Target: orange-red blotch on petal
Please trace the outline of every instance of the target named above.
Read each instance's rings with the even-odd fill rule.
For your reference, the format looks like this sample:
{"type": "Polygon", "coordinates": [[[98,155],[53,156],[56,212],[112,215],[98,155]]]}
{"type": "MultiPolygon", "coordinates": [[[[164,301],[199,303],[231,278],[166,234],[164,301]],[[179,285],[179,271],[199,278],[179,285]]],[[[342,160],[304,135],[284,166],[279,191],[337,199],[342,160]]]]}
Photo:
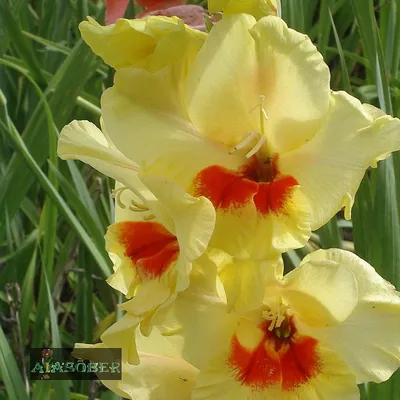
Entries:
{"type": "Polygon", "coordinates": [[[212,202],[215,208],[219,208],[226,209],[232,207],[244,207],[254,196],[258,190],[258,185],[256,182],[246,179],[238,172],[233,171],[217,165],[204,168],[196,177],[194,182],[195,196],[205,196],[212,202]]]}
{"type": "Polygon", "coordinates": [[[292,337],[292,338],[286,351],[282,352],[280,359],[282,375],[282,391],[290,391],[299,387],[317,374],[320,368],[320,362],[316,348],[317,344],[316,340],[310,337],[300,335],[292,337]]]}
{"type": "Polygon", "coordinates": [[[135,266],[145,275],[150,278],[160,277],[178,257],[179,253],[179,245],[176,237],[167,230],[160,223],[148,221],[149,222],[124,221],[114,225],[117,225],[119,240],[125,249],[125,255],[130,258],[135,266]]]}
{"type": "Polygon", "coordinates": [[[228,360],[228,364],[234,372],[236,380],[240,381],[243,385],[252,387],[253,389],[260,390],[264,389],[271,385],[281,382],[281,371],[279,358],[273,354],[267,353],[265,346],[265,341],[261,341],[259,345],[255,349],[251,350],[247,349],[241,345],[236,335],[234,335],[232,339],[230,356],[228,360]]]}
{"type": "Polygon", "coordinates": [[[283,211],[285,203],[290,195],[292,188],[298,184],[296,180],[291,176],[284,176],[267,183],[262,182],[258,183],[258,192],[254,196],[253,200],[257,210],[262,214],[265,215],[271,212],[278,213],[283,211]]]}
{"type": "Polygon", "coordinates": [[[295,390],[317,375],[321,370],[321,363],[317,349],[318,342],[313,338],[298,334],[293,324],[293,320],[290,320],[291,332],[288,338],[278,337],[275,331],[269,331],[268,328],[269,323],[264,323],[258,327],[264,331],[264,336],[258,345],[253,349],[248,349],[242,346],[236,334],[232,338],[230,349],[230,353],[227,363],[234,374],[236,380],[256,391],[261,391],[280,383],[282,391],[288,392],[295,390]]]}
{"type": "Polygon", "coordinates": [[[253,202],[258,212],[266,216],[269,212],[279,213],[284,212],[284,206],[289,197],[294,186],[298,185],[296,179],[291,176],[281,175],[277,166],[278,156],[274,155],[273,157],[261,163],[256,157],[252,157],[249,163],[245,165],[237,171],[230,170],[218,165],[214,165],[206,168],[199,172],[194,180],[194,196],[206,196],[213,204],[215,208],[227,209],[232,208],[241,208],[246,206],[249,202],[253,202]]]}

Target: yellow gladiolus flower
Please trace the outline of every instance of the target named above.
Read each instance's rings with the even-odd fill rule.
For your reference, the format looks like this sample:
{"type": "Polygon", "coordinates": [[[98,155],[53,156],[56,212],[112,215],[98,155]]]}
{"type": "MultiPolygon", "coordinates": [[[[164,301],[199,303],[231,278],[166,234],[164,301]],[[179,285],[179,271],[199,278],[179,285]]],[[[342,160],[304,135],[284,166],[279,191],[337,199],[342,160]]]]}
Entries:
{"type": "Polygon", "coordinates": [[[93,51],[102,58],[108,64],[116,69],[130,67],[140,67],[152,72],[157,71],[168,65],[180,62],[184,64],[195,56],[203,44],[207,35],[186,25],[179,18],[155,17],[151,16],[145,19],[137,19],[133,20],[119,19],[115,24],[102,26],[90,17],[88,22],[82,22],[79,27],[83,38],[93,51]]]}
{"type": "Polygon", "coordinates": [[[226,15],[233,14],[246,13],[252,15],[257,19],[261,18],[268,15],[277,15],[277,0],[208,0],[208,6],[210,13],[222,12],[226,15]]]}
{"type": "Polygon", "coordinates": [[[215,220],[215,211],[210,201],[204,197],[196,198],[188,194],[178,185],[162,178],[151,176],[140,176],[137,165],[125,157],[115,147],[106,134],[87,121],[74,121],[62,129],[58,146],[58,154],[65,159],[79,159],[91,165],[111,177],[123,183],[118,185],[114,195],[116,199],[116,214],[115,223],[110,226],[105,237],[107,249],[114,263],[114,274],[109,277],[107,281],[111,286],[120,291],[129,298],[134,297],[130,303],[131,311],[140,322],[151,319],[158,309],[173,301],[177,293],[187,288],[193,261],[197,260],[206,250],[214,228],[215,220]]]}
{"type": "Polygon", "coordinates": [[[166,332],[170,343],[174,343],[181,357],[200,370],[191,398],[195,400],[306,399],[359,399],[357,384],[370,381],[379,382],[387,380],[400,365],[400,342],[398,336],[400,325],[400,295],[394,287],[380,277],[370,265],[353,254],[342,250],[321,250],[307,256],[298,268],[283,277],[279,270],[276,276],[270,275],[262,305],[248,313],[228,313],[211,302],[210,297],[183,297],[171,306],[172,310],[158,326],[161,333],[166,332]],[[211,318],[197,321],[197,314],[190,311],[193,307],[210,309],[211,318]],[[168,334],[170,327],[175,327],[176,337],[168,334]],[[201,336],[201,341],[197,347],[193,343],[201,336]]]}
{"type": "Polygon", "coordinates": [[[271,15],[256,22],[252,16],[242,14],[224,18],[213,28],[201,50],[188,71],[186,81],[178,82],[164,70],[151,74],[138,69],[117,70],[114,87],[106,90],[102,97],[102,109],[105,126],[116,146],[129,158],[145,168],[145,173],[168,177],[181,185],[194,196],[207,196],[217,210],[216,228],[210,244],[234,256],[275,259],[279,253],[303,246],[312,232],[328,221],[345,205],[348,218],[356,190],[367,168],[400,147],[400,120],[384,115],[380,116],[344,92],[331,92],[329,85],[329,69],[308,37],[288,28],[282,20],[271,15]]]}

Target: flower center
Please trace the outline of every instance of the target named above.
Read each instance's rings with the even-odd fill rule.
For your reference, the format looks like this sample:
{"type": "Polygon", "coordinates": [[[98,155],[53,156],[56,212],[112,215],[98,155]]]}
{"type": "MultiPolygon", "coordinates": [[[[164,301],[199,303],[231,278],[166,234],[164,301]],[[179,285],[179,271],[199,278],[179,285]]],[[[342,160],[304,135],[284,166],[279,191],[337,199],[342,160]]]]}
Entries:
{"type": "Polygon", "coordinates": [[[260,119],[260,132],[251,132],[229,152],[232,153],[245,149],[247,159],[238,170],[230,170],[219,165],[212,165],[200,171],[194,179],[192,193],[196,196],[204,196],[211,200],[215,208],[225,210],[229,209],[233,210],[243,208],[249,204],[253,203],[257,211],[263,215],[267,215],[271,212],[277,214],[285,212],[285,206],[290,199],[293,187],[298,185],[296,179],[291,176],[281,174],[278,168],[278,154],[273,152],[268,143],[265,131],[265,122],[268,118],[264,106],[265,96],[260,96],[260,102],[249,112],[253,112],[258,108],[260,119]]]}
{"type": "Polygon", "coordinates": [[[311,337],[303,335],[297,331],[293,317],[287,314],[287,306],[274,299],[261,313],[264,321],[259,324],[244,320],[240,321],[234,335],[231,339],[229,356],[227,360],[227,364],[236,380],[244,386],[252,388],[256,393],[273,386],[280,385],[282,392],[291,392],[306,384],[311,379],[317,376],[321,369],[321,362],[317,340],[311,337]]]}
{"type": "Polygon", "coordinates": [[[289,321],[290,317],[289,318],[287,314],[287,310],[289,306],[282,303],[281,299],[277,300],[273,300],[272,304],[264,309],[261,314],[263,319],[270,322],[268,329],[271,332],[275,333],[276,337],[285,339],[289,337],[292,333],[292,329],[289,321]]]}

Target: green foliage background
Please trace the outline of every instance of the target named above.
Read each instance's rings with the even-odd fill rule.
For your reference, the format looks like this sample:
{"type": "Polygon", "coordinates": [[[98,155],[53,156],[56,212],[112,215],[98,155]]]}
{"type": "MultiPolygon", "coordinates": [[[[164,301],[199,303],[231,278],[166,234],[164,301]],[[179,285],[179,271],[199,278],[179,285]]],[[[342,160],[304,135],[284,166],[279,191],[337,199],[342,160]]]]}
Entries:
{"type": "MultiPolygon", "coordinates": [[[[28,348],[33,347],[72,347],[75,342],[95,342],[103,331],[117,319],[116,304],[123,299],[103,281],[111,272],[111,264],[104,249],[104,231],[112,221],[113,205],[109,195],[112,182],[86,165],[79,162],[57,160],[56,143],[59,130],[72,119],[88,119],[98,124],[100,114],[99,99],[103,90],[112,84],[113,72],[81,41],[77,26],[88,14],[104,22],[104,3],[98,0],[0,0],[0,320],[0,399],[118,399],[114,394],[102,390],[98,384],[83,382],[29,382],[27,378],[28,348]]],[[[363,101],[379,106],[388,113],[400,117],[400,14],[400,0],[282,0],[282,15],[291,27],[308,34],[317,45],[331,69],[333,90],[344,89],[363,101]]],[[[400,288],[400,154],[395,154],[376,169],[367,172],[357,196],[351,221],[345,221],[341,213],[313,235],[309,243],[302,249],[284,254],[287,269],[294,268],[307,253],[319,248],[339,247],[353,251],[371,263],[381,275],[400,288]]],[[[398,400],[400,396],[400,374],[395,374],[391,380],[381,385],[371,384],[360,387],[362,398],[373,400],[398,400]]],[[[125,16],[133,17],[136,11],[132,2],[125,16]]]]}

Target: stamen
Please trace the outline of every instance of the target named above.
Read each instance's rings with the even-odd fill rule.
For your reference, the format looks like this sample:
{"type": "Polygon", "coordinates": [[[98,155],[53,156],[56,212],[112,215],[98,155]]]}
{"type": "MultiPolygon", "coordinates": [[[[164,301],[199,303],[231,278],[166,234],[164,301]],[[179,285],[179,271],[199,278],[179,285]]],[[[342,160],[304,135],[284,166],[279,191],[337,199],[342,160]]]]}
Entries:
{"type": "Polygon", "coordinates": [[[254,112],[257,109],[259,109],[260,121],[260,126],[261,132],[253,131],[251,132],[239,143],[228,153],[232,154],[237,151],[245,148],[251,144],[255,138],[259,138],[256,144],[246,155],[246,157],[249,158],[256,154],[259,151],[266,141],[265,128],[264,124],[268,117],[263,105],[266,98],[264,95],[260,95],[260,103],[258,104],[250,110],[250,114],[254,112]]]}
{"type": "Polygon", "coordinates": [[[255,131],[251,132],[238,144],[228,153],[232,154],[235,152],[244,148],[251,143],[251,141],[259,134],[255,131]]]}
{"type": "Polygon", "coordinates": [[[266,310],[262,312],[262,317],[266,320],[271,322],[268,328],[269,331],[273,331],[276,328],[280,328],[282,324],[286,317],[286,311],[289,307],[288,305],[284,305],[280,303],[272,307],[275,309],[272,309],[266,310]]]}
{"type": "MultiPolygon", "coordinates": [[[[122,188],[112,190],[111,197],[115,199],[117,203],[120,208],[125,209],[127,205],[122,201],[121,196],[124,191],[129,189],[129,188],[125,186],[121,187],[122,188]]],[[[140,203],[135,200],[131,200],[131,204],[127,207],[132,211],[137,212],[145,212],[151,210],[144,204],[140,203]]],[[[150,220],[155,218],[154,214],[150,214],[146,216],[142,216],[143,220],[150,220]]]]}
{"type": "Polygon", "coordinates": [[[129,206],[129,209],[136,212],[140,212],[149,211],[149,209],[145,204],[141,204],[133,200],[131,200],[131,206],[129,206]]]}
{"type": "Polygon", "coordinates": [[[125,209],[126,207],[126,205],[122,202],[121,197],[122,193],[126,190],[128,190],[128,187],[124,186],[118,189],[113,189],[111,193],[111,197],[115,199],[117,203],[120,208],[125,209]]]}
{"type": "Polygon", "coordinates": [[[258,152],[263,145],[266,141],[266,137],[264,134],[259,140],[255,146],[246,154],[246,157],[249,158],[251,157],[258,152]]]}

